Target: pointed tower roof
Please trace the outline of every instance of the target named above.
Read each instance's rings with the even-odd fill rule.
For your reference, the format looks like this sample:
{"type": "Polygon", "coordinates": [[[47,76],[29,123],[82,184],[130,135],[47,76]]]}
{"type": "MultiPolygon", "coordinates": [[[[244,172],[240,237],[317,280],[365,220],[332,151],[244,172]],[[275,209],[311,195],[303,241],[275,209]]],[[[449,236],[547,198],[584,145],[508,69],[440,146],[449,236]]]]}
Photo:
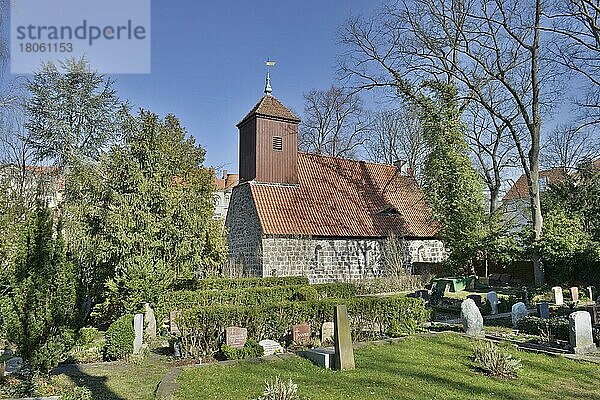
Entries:
{"type": "Polygon", "coordinates": [[[259,101],[245,117],[237,125],[238,128],[249,119],[254,116],[261,116],[284,120],[299,123],[300,119],[297,117],[276,98],[269,94],[262,97],[259,101]]]}

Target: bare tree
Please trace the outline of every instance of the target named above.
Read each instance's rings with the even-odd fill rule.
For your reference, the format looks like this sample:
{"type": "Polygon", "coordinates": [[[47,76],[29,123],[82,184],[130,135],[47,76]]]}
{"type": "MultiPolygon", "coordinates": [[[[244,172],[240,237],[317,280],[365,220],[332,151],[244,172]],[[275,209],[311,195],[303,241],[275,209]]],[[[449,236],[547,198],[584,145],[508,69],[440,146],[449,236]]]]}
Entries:
{"type": "Polygon", "coordinates": [[[597,131],[594,127],[588,126],[583,127],[580,125],[573,122],[557,126],[548,134],[544,142],[542,159],[545,166],[549,168],[564,168],[568,170],[575,168],[583,162],[590,161],[600,157],[600,138],[597,131]]]}
{"type": "Polygon", "coordinates": [[[326,91],[312,90],[304,94],[305,101],[304,116],[299,132],[299,143],[301,150],[311,153],[340,157],[355,158],[365,142],[368,126],[368,122],[361,98],[356,94],[339,87],[333,86],[326,91]]]}
{"type": "Polygon", "coordinates": [[[394,110],[375,112],[370,115],[370,130],[369,137],[364,146],[368,157],[371,161],[392,164],[397,161],[404,161],[415,177],[420,178],[427,149],[422,133],[422,129],[418,114],[415,110],[405,107],[394,110]]]}
{"type": "MultiPolygon", "coordinates": [[[[556,75],[548,65],[550,61],[539,52],[547,47],[542,37],[542,0],[402,0],[386,7],[374,17],[369,19],[357,18],[349,21],[342,32],[342,40],[348,50],[343,56],[341,68],[345,77],[356,82],[358,90],[385,87],[401,90],[424,81],[448,81],[458,85],[460,96],[464,99],[463,108],[474,101],[509,133],[528,183],[534,241],[541,238],[543,225],[539,189],[539,163],[542,110],[553,105],[560,93],[556,84],[556,75]]],[[[539,255],[533,254],[533,260],[536,285],[544,283],[544,272],[539,255]]]]}

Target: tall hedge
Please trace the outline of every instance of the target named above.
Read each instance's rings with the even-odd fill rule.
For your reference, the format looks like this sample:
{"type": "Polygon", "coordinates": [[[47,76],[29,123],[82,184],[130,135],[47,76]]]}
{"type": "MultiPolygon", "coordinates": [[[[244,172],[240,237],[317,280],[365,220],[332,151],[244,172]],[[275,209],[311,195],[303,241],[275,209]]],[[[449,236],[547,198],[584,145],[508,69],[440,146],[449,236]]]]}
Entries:
{"type": "Polygon", "coordinates": [[[308,285],[309,281],[307,277],[303,276],[291,276],[289,277],[272,277],[260,278],[256,277],[250,278],[209,278],[184,282],[180,283],[178,288],[182,290],[216,290],[241,289],[261,287],[287,286],[292,285],[308,285]]]}
{"type": "Polygon", "coordinates": [[[415,327],[428,319],[429,313],[421,300],[403,297],[363,297],[348,299],[326,299],[318,301],[298,301],[249,307],[244,306],[219,305],[208,307],[196,307],[183,310],[176,321],[182,334],[182,342],[185,355],[195,357],[213,354],[219,350],[220,345],[224,340],[225,327],[230,326],[238,326],[247,328],[249,337],[257,340],[268,339],[281,340],[287,336],[292,325],[305,322],[311,325],[313,332],[318,332],[323,322],[333,320],[334,304],[344,304],[348,307],[353,339],[358,340],[381,337],[383,333],[394,331],[398,334],[398,326],[415,327]]]}

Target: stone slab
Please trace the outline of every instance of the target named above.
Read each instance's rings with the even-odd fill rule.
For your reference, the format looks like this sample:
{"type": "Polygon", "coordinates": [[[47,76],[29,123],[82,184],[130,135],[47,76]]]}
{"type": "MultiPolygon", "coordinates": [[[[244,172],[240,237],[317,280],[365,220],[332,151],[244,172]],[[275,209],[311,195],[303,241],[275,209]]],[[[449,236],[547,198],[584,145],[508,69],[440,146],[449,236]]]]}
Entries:
{"type": "Polygon", "coordinates": [[[321,331],[321,341],[322,343],[327,342],[332,342],[334,337],[334,322],[325,322],[322,324],[321,331]]]}
{"type": "Polygon", "coordinates": [[[259,342],[259,346],[260,344],[263,348],[265,357],[270,355],[283,353],[283,347],[276,341],[268,339],[264,339],[259,342]]]}
{"type": "Polygon", "coordinates": [[[555,286],[557,287],[552,287],[552,300],[555,305],[563,305],[564,303],[562,288],[559,286],[555,286]]]}
{"type": "Polygon", "coordinates": [[[243,328],[234,326],[226,327],[225,337],[227,345],[236,348],[243,348],[247,340],[248,334],[246,328],[243,328]]]}
{"type": "Polygon", "coordinates": [[[297,353],[302,357],[311,361],[318,366],[329,369],[334,368],[335,350],[331,349],[317,348],[319,349],[311,349],[297,353]]]}
{"type": "Polygon", "coordinates": [[[293,343],[302,345],[310,343],[311,335],[311,327],[307,323],[292,325],[292,339],[293,343]]]}
{"type": "Polygon", "coordinates": [[[143,346],[144,321],[144,314],[136,314],[134,317],[134,328],[135,336],[133,346],[133,354],[139,354],[142,352],[143,346]]]}
{"type": "Polygon", "coordinates": [[[336,370],[351,370],[355,369],[355,363],[353,349],[353,345],[347,309],[346,305],[336,305],[334,310],[335,320],[334,319],[335,332],[334,336],[335,356],[334,364],[336,370]]]}

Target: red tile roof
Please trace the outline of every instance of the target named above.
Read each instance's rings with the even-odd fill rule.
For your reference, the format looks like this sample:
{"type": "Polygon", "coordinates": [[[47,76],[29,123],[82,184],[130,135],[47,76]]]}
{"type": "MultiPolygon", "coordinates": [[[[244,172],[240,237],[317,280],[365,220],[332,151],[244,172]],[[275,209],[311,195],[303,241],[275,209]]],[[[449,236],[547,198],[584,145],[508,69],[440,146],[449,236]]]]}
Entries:
{"type": "Polygon", "coordinates": [[[222,190],[231,188],[237,185],[239,181],[239,174],[228,174],[222,178],[219,178],[215,177],[215,185],[216,183],[217,190],[222,190]]]}
{"type": "Polygon", "coordinates": [[[397,168],[393,166],[309,154],[299,153],[298,158],[299,185],[283,185],[249,182],[264,233],[271,235],[291,235],[341,237],[384,237],[392,233],[401,236],[431,238],[439,232],[439,223],[432,220],[430,209],[426,203],[424,195],[413,177],[399,175],[397,168]]]}
{"type": "MultiPolygon", "coordinates": [[[[518,199],[528,198],[529,196],[528,186],[526,177],[523,173],[519,178],[513,185],[506,194],[503,198],[503,201],[518,199]]],[[[539,171],[540,178],[547,178],[548,183],[552,184],[560,181],[565,179],[566,173],[563,168],[554,168],[552,169],[539,171]]]]}
{"type": "Polygon", "coordinates": [[[301,122],[298,118],[276,98],[270,95],[264,95],[252,109],[242,120],[241,122],[237,124],[238,127],[254,115],[278,118],[296,122],[301,122]]]}

